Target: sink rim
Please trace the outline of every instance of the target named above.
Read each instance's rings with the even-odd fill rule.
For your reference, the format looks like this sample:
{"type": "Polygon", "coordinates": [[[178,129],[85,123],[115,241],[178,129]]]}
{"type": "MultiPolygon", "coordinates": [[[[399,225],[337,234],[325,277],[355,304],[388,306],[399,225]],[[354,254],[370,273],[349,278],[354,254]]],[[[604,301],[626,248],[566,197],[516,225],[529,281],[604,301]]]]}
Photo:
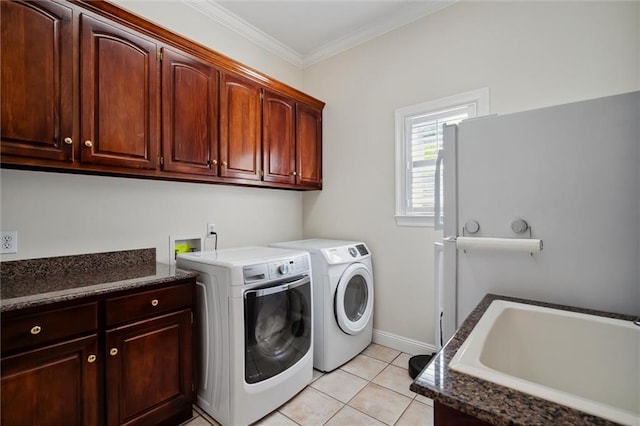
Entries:
{"type": "MultiPolygon", "coordinates": [[[[551,387],[514,376],[500,371],[483,364],[480,360],[483,353],[485,339],[493,327],[496,321],[505,310],[512,309],[545,312],[563,316],[584,319],[611,324],[635,330],[637,326],[626,320],[529,304],[497,299],[491,302],[474,327],[460,346],[448,365],[451,370],[467,374],[492,383],[541,398],[554,403],[564,405],[605,419],[614,421],[622,424],[635,425],[640,423],[640,407],[637,413],[551,387]]],[[[640,328],[638,332],[640,344],[640,328]]]]}

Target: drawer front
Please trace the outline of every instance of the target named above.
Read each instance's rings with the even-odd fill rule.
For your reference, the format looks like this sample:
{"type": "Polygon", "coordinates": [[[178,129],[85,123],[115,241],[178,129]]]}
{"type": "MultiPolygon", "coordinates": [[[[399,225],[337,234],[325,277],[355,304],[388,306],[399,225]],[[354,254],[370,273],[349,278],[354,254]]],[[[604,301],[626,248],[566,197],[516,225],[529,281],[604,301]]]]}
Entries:
{"type": "Polygon", "coordinates": [[[107,326],[134,320],[174,310],[191,306],[192,302],[192,288],[190,284],[181,285],[148,291],[115,298],[108,299],[106,303],[106,320],[107,326]]]}
{"type": "Polygon", "coordinates": [[[48,311],[23,317],[16,318],[3,321],[1,341],[3,353],[18,349],[33,347],[42,344],[96,330],[98,323],[96,302],[48,311]]]}

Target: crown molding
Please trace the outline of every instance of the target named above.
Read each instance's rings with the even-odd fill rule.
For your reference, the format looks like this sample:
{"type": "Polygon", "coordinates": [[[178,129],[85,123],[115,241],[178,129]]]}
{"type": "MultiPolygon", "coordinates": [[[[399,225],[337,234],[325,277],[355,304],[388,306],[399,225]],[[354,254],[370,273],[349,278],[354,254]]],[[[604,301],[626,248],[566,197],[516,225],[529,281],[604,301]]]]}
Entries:
{"type": "Polygon", "coordinates": [[[417,20],[452,4],[458,0],[428,1],[420,1],[412,2],[411,7],[405,8],[394,14],[365,27],[357,30],[340,39],[322,46],[306,55],[297,52],[226,9],[213,0],[180,0],[185,4],[207,17],[241,35],[259,46],[301,69],[336,55],[417,20]]]}
{"type": "Polygon", "coordinates": [[[324,45],[303,57],[303,68],[311,65],[343,52],[408,24],[453,4],[456,0],[447,0],[445,1],[428,1],[414,2],[410,8],[406,8],[371,25],[353,32],[342,38],[330,43],[324,45]]]}
{"type": "Polygon", "coordinates": [[[299,68],[303,68],[303,60],[302,55],[277,40],[221,6],[213,1],[207,0],[203,1],[185,0],[180,0],[185,4],[207,17],[241,35],[259,46],[280,57],[290,63],[299,68]]]}

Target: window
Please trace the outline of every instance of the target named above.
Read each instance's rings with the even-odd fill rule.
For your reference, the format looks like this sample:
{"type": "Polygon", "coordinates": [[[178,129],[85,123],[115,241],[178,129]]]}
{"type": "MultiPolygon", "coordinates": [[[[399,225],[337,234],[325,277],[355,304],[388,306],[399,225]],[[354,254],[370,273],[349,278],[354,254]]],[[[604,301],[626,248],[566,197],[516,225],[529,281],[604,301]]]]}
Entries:
{"type": "Polygon", "coordinates": [[[443,124],[456,124],[465,119],[488,114],[489,90],[486,88],[433,101],[398,109],[395,113],[396,139],[396,221],[399,226],[434,226],[435,187],[435,174],[438,151],[442,148],[443,124]]]}

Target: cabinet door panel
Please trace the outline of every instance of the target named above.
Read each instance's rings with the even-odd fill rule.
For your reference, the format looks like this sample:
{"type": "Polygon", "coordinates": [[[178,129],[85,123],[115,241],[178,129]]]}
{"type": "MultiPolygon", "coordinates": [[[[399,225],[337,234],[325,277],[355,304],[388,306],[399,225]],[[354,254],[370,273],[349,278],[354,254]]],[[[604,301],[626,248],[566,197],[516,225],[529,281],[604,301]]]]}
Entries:
{"type": "Polygon", "coordinates": [[[2,426],[37,425],[41,424],[66,426],[79,425],[97,425],[98,395],[97,391],[98,375],[97,362],[88,362],[88,356],[97,354],[97,339],[94,335],[67,342],[38,349],[2,359],[2,392],[1,397],[2,411],[0,415],[2,426]]]}
{"type": "Polygon", "coordinates": [[[322,185],[322,111],[303,104],[298,104],[296,115],[297,161],[298,166],[297,183],[301,185],[321,189],[322,185]]]}
{"type": "Polygon", "coordinates": [[[83,15],[81,25],[81,51],[82,135],[81,158],[83,162],[116,166],[156,169],[159,140],[159,100],[157,48],[154,43],[134,34],[83,15]]]}
{"type": "Polygon", "coordinates": [[[169,171],[213,175],[217,175],[218,139],[217,125],[218,111],[218,71],[206,64],[191,57],[163,48],[162,81],[163,152],[164,164],[163,169],[169,171]]]}
{"type": "Polygon", "coordinates": [[[191,351],[192,339],[190,310],[184,310],[175,313],[112,330],[107,332],[107,349],[109,353],[107,361],[107,425],[132,425],[155,424],[183,410],[192,401],[192,379],[191,375],[192,361],[191,351]],[[118,352],[112,355],[114,348],[118,352]]]}
{"type": "Polygon", "coordinates": [[[263,129],[264,181],[295,184],[295,102],[290,99],[265,91],[263,103],[263,129]]]}
{"type": "Polygon", "coordinates": [[[261,113],[260,88],[249,81],[238,77],[222,74],[220,114],[221,125],[220,132],[221,162],[220,175],[227,177],[260,180],[261,138],[261,113]]]}
{"type": "Polygon", "coordinates": [[[73,146],[64,142],[64,138],[73,138],[72,63],[73,59],[72,10],[61,5],[46,2],[16,2],[2,1],[0,5],[1,55],[1,86],[0,127],[2,135],[1,154],[47,159],[72,161],[73,157],[73,146]]]}

